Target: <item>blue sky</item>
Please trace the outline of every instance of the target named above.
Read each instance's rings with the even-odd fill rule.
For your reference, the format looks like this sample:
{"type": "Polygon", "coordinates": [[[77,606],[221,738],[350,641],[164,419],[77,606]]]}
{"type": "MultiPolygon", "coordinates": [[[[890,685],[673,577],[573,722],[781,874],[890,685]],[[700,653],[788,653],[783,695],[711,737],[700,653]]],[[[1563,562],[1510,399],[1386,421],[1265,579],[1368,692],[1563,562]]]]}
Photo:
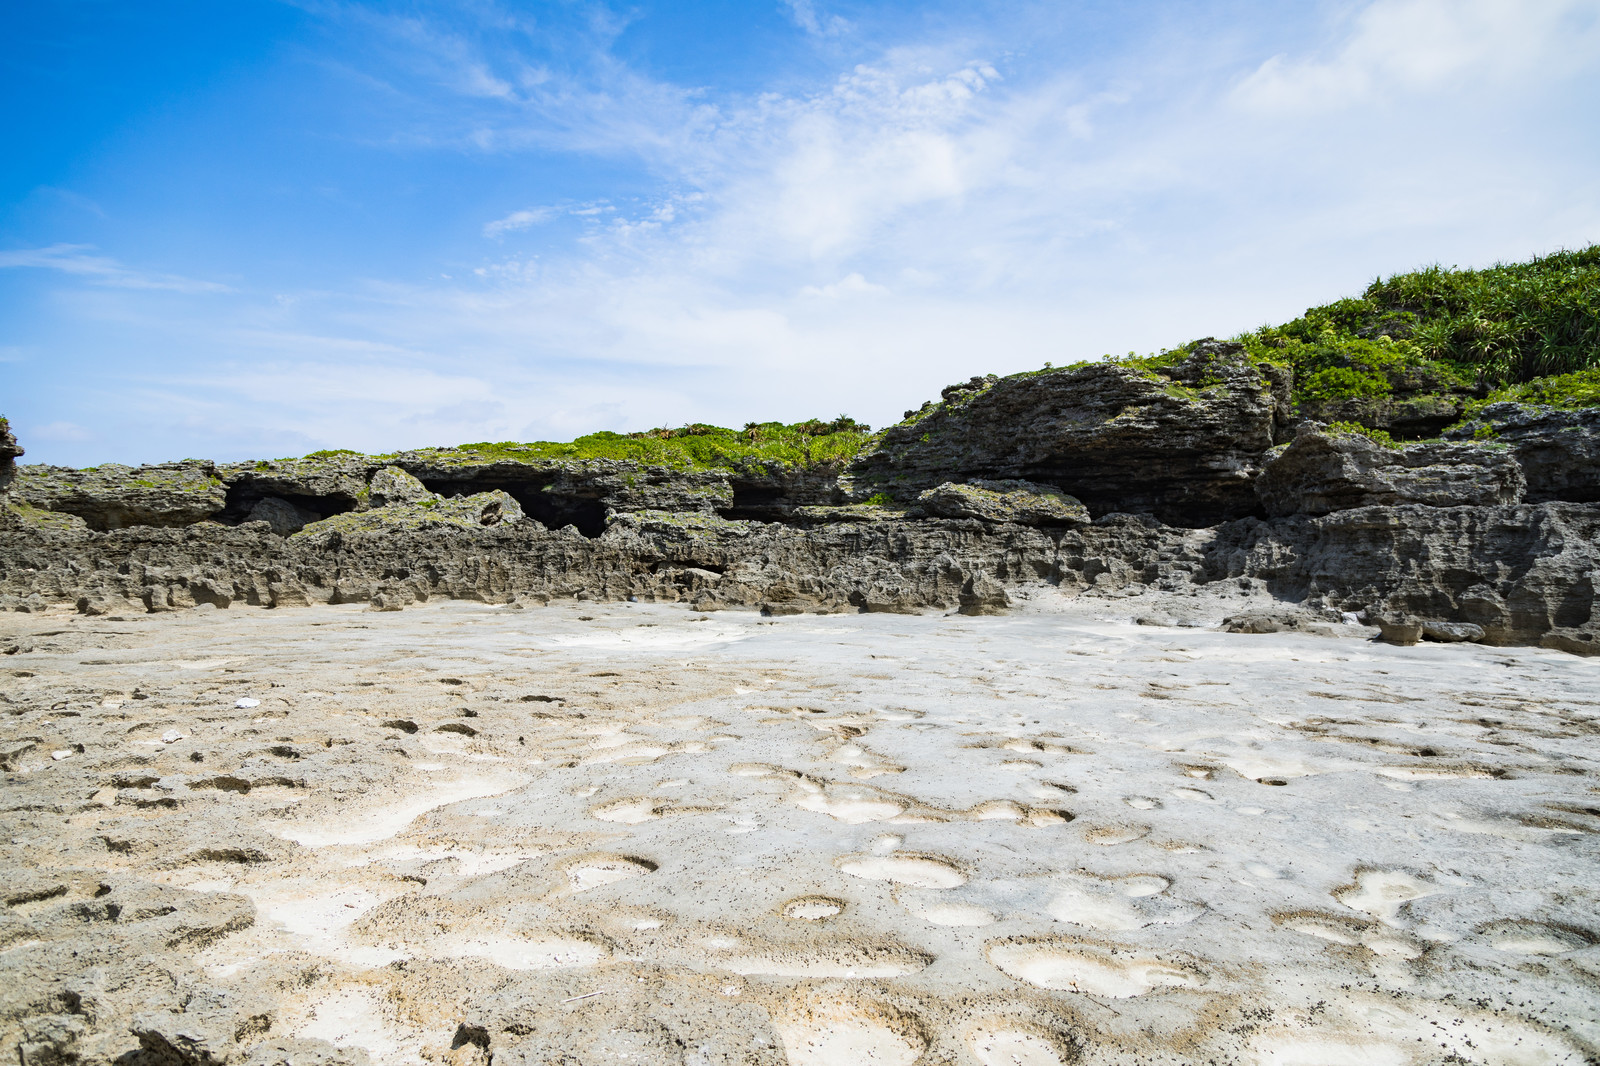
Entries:
{"type": "Polygon", "coordinates": [[[953,381],[1235,333],[1360,289],[1375,275],[1432,263],[1477,265],[1600,241],[1600,0],[1360,0],[1036,3],[773,0],[604,3],[60,0],[0,10],[0,402],[34,461],[65,463],[288,456],[330,446],[372,450],[484,440],[561,439],[596,430],[850,414],[883,425],[953,381]]]}

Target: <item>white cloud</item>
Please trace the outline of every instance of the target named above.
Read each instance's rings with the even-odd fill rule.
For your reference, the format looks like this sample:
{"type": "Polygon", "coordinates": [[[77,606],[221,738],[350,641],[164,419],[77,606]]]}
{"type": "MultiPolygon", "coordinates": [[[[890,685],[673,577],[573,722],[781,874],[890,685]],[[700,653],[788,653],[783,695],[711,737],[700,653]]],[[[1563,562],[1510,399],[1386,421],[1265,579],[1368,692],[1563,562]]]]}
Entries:
{"type": "MultiPolygon", "coordinates": [[[[709,100],[605,61],[586,74],[523,71],[460,46],[439,63],[493,152],[520,146],[631,162],[643,193],[513,211],[483,226],[487,239],[530,230],[517,259],[464,267],[431,284],[370,281],[205,317],[148,316],[136,328],[215,355],[202,370],[108,395],[106,408],[231,444],[173,446],[186,454],[239,454],[249,446],[387,448],[457,440],[563,438],[596,430],[849,413],[880,425],[974,372],[1007,372],[1238,331],[1359,289],[1374,275],[1432,261],[1482,263],[1600,239],[1600,137],[1568,79],[1587,76],[1580,47],[1595,2],[1531,0],[1519,26],[1486,0],[1375,0],[1356,11],[1324,51],[1302,54],[1273,39],[1249,55],[1193,34],[1090,76],[1062,65],[1009,66],[960,41],[891,48],[807,92],[709,100]],[[463,72],[476,62],[509,88],[509,98],[473,90],[463,72]],[[1285,109],[1332,104],[1314,123],[1282,122],[1285,109]],[[1509,59],[1483,49],[1503,34],[1509,59]]],[[[123,267],[61,245],[29,254],[103,285],[123,267]]],[[[136,293],[99,291],[84,314],[122,315],[136,293]]]]}
{"type": "Polygon", "coordinates": [[[860,272],[854,272],[836,282],[821,286],[806,286],[800,290],[803,296],[834,300],[863,296],[880,295],[888,295],[891,291],[883,286],[868,282],[860,272]]]}
{"type": "Polygon", "coordinates": [[[1294,58],[1281,54],[1270,58],[1238,85],[1234,96],[1244,107],[1268,113],[1291,113],[1335,109],[1400,94],[1450,88],[1468,81],[1505,84],[1534,75],[1542,80],[1600,61],[1600,3],[1595,0],[1377,0],[1358,11],[1342,44],[1326,58],[1294,58]]]}
{"type": "Polygon", "coordinates": [[[794,23],[811,36],[822,37],[837,37],[849,32],[852,27],[850,22],[837,15],[827,15],[819,13],[814,0],[783,0],[794,23]]]}
{"type": "Polygon", "coordinates": [[[84,427],[68,421],[55,421],[46,424],[26,427],[23,431],[24,436],[52,442],[81,442],[93,439],[94,435],[84,427]]]}
{"type": "Polygon", "coordinates": [[[485,224],[483,228],[484,237],[498,238],[509,232],[527,229],[545,222],[555,217],[558,212],[555,208],[542,207],[515,211],[505,217],[485,224]]]}
{"type": "Polygon", "coordinates": [[[113,258],[86,254],[93,250],[89,245],[58,244],[47,247],[0,252],[0,268],[34,268],[51,269],[88,278],[98,284],[127,289],[162,290],[184,293],[218,293],[232,291],[226,285],[168,274],[148,273],[127,268],[113,258]]]}

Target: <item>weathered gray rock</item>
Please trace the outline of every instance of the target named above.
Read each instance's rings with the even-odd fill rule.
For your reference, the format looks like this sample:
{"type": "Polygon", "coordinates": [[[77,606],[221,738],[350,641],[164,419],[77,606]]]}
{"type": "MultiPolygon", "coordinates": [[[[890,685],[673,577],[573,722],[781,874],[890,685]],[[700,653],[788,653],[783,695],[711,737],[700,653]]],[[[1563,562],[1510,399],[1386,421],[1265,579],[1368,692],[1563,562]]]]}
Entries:
{"type": "Polygon", "coordinates": [[[1485,408],[1475,421],[1446,433],[1450,439],[1473,439],[1476,435],[1509,448],[1522,469],[1526,482],[1526,498],[1531,502],[1561,501],[1578,502],[1600,502],[1600,408],[1569,410],[1498,402],[1485,408]]]}
{"type": "Polygon", "coordinates": [[[1378,505],[1422,504],[1435,507],[1496,506],[1520,502],[1525,484],[1520,466],[1506,448],[1472,443],[1429,443],[1390,448],[1356,433],[1327,433],[1313,424],[1302,428],[1291,443],[1265,465],[1254,485],[1267,515],[1277,517],[1299,514],[1320,515],[1351,508],[1378,505]]]}
{"type": "Polygon", "coordinates": [[[1422,634],[1425,639],[1441,642],[1478,642],[1483,640],[1486,634],[1482,627],[1470,622],[1456,622],[1425,620],[1422,623],[1422,634]]]}
{"type": "Polygon", "coordinates": [[[6,419],[0,416],[0,496],[6,493],[15,475],[16,468],[15,459],[25,454],[24,450],[19,444],[6,419]]]}
{"type": "Polygon", "coordinates": [[[226,490],[213,463],[189,460],[181,462],[132,467],[114,464],[81,470],[44,465],[20,466],[9,493],[15,500],[38,509],[77,515],[95,530],[111,530],[137,526],[169,527],[190,525],[219,514],[227,503],[226,490]]]}
{"type": "Polygon", "coordinates": [[[339,1047],[325,1041],[308,1038],[278,1038],[265,1040],[257,1044],[239,1061],[242,1066],[370,1066],[370,1058],[365,1049],[353,1046],[339,1047]]]}
{"type": "Polygon", "coordinates": [[[1358,611],[1480,626],[1488,643],[1537,643],[1547,632],[1593,630],[1595,589],[1600,568],[1600,504],[1551,504],[1492,507],[1369,507],[1266,521],[1248,519],[1200,530],[1177,528],[1130,516],[1106,516],[1090,525],[1056,528],[893,516],[799,527],[654,512],[618,516],[598,539],[522,521],[483,526],[478,518],[383,520],[394,508],[348,514],[285,539],[256,526],[203,525],[182,529],[139,528],[106,533],[0,532],[0,596],[40,597],[41,602],[141,603],[152,612],[210,604],[362,603],[457,598],[500,603],[576,597],[684,602],[698,607],[792,605],[804,610],[918,611],[992,602],[987,579],[1008,591],[1037,581],[1097,594],[1125,594],[1147,588],[1175,592],[1248,588],[1326,615],[1358,611]]]}
{"type": "Polygon", "coordinates": [[[444,527],[478,528],[522,522],[525,516],[517,500],[504,491],[496,490],[457,497],[442,497],[430,493],[424,498],[409,502],[394,501],[380,508],[344,513],[305,528],[294,536],[314,539],[320,543],[335,543],[343,534],[414,530],[444,527]]]}
{"type": "Polygon", "coordinates": [[[249,513],[247,521],[256,522],[266,522],[274,533],[285,536],[298,532],[307,525],[321,520],[323,516],[298,507],[277,497],[264,497],[256,503],[249,513]]]}
{"type": "Polygon", "coordinates": [[[967,578],[962,586],[959,599],[959,613],[966,615],[979,615],[1002,614],[1012,605],[1003,585],[983,571],[978,571],[967,578]]]}
{"type": "Polygon", "coordinates": [[[407,471],[390,465],[379,470],[372,475],[369,485],[369,502],[371,507],[382,507],[394,504],[418,503],[424,500],[434,498],[434,494],[419,480],[407,471]]]}
{"type": "Polygon", "coordinates": [[[916,501],[925,513],[938,517],[957,518],[974,518],[994,522],[1010,522],[1028,525],[1066,525],[1087,523],[1090,519],[1088,510],[1081,502],[1055,488],[1018,480],[997,481],[975,480],[964,484],[947,482],[921,494],[916,501]]]}
{"type": "Polygon", "coordinates": [[[974,479],[1020,479],[1053,486],[1082,500],[1092,513],[1149,512],[1172,524],[1203,526],[1253,513],[1259,507],[1250,484],[1276,437],[1286,432],[1289,418],[1287,373],[1249,364],[1234,346],[1204,341],[1184,363],[1158,372],[1130,365],[1101,363],[974,382],[889,430],[847,472],[857,499],[881,492],[905,501],[943,482],[974,479]]]}
{"type": "Polygon", "coordinates": [[[1377,624],[1380,630],[1380,639],[1388,643],[1404,646],[1414,646],[1421,641],[1424,630],[1422,622],[1414,618],[1403,616],[1379,617],[1377,624]]]}

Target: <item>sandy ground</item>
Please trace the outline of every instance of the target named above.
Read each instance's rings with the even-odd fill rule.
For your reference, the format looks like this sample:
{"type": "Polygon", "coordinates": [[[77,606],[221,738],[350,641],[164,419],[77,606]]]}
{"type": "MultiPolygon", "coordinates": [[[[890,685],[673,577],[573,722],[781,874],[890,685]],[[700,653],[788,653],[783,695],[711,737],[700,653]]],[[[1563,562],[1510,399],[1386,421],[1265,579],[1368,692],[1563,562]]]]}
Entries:
{"type": "Polygon", "coordinates": [[[455,602],[381,614],[350,607],[192,612],[122,619],[11,615],[0,620],[5,865],[10,879],[67,887],[9,893],[0,980],[46,981],[25,957],[68,935],[49,909],[107,893],[183,890],[182,900],[247,900],[255,916],[148,952],[177,977],[256,1002],[272,1033],[365,1047],[377,1064],[419,1063],[950,1064],[1249,1062],[1293,1064],[1580,1063],[1600,1047],[1600,662],[1533,648],[1379,645],[1355,636],[1249,635],[1138,625],[1106,605],[1041,601],[1010,617],[701,615],[677,606],[567,604],[529,611],[455,602]]]}

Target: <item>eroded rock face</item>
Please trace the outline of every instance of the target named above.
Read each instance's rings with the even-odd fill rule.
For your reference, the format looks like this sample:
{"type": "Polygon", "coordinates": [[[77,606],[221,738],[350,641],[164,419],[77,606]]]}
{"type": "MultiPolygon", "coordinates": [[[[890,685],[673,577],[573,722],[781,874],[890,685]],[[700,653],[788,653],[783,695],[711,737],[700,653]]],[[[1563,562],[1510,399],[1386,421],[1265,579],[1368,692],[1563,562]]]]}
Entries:
{"type": "Polygon", "coordinates": [[[1496,506],[1520,502],[1525,486],[1521,466],[1507,449],[1467,443],[1430,443],[1388,448],[1358,434],[1324,432],[1313,426],[1302,429],[1286,449],[1266,463],[1254,486],[1268,516],[1280,517],[1297,514],[1320,515],[1355,507],[1421,504],[1437,507],[1496,506]]]}
{"type": "MultiPolygon", "coordinates": [[[[1560,503],[1493,507],[1366,507],[1266,521],[1247,519],[1195,531],[1116,514],[1079,527],[1032,527],[967,519],[908,519],[885,509],[870,517],[798,527],[662,512],[618,516],[599,539],[516,520],[484,523],[493,494],[439,503],[462,511],[452,518],[390,508],[346,514],[285,539],[259,526],[128,529],[107,534],[35,531],[0,533],[0,602],[77,603],[87,612],[171,610],[197,606],[373,602],[394,606],[441,597],[497,602],[577,597],[685,602],[703,608],[774,605],[801,611],[993,610],[1007,591],[1039,582],[1099,594],[1255,589],[1310,608],[1400,615],[1480,626],[1488,643],[1536,643],[1558,629],[1575,648],[1600,629],[1593,607],[1600,578],[1600,505],[1560,503]]],[[[504,515],[515,500],[498,499],[504,515]]]]}
{"type": "Polygon", "coordinates": [[[15,476],[15,459],[25,454],[11,429],[7,420],[0,418],[0,494],[5,494],[15,476]]]}
{"type": "Polygon", "coordinates": [[[1288,421],[1288,378],[1238,359],[1234,345],[1203,343],[1185,363],[1160,374],[1123,365],[1105,363],[969,384],[916,419],[888,429],[877,446],[857,459],[848,470],[858,499],[881,492],[906,501],[944,482],[974,479],[1021,479],[1053,486],[1083,501],[1092,513],[1149,512],[1171,524],[1202,526],[1251,514],[1259,507],[1250,483],[1288,421]]]}
{"type": "Polygon", "coordinates": [[[285,536],[298,532],[307,525],[321,520],[323,516],[303,509],[276,497],[265,497],[256,503],[248,515],[247,522],[266,522],[274,533],[285,536]]]}
{"type": "Polygon", "coordinates": [[[993,522],[1004,522],[1028,525],[1070,525],[1087,523],[1090,519],[1088,509],[1079,501],[1052,487],[1019,480],[989,481],[979,479],[962,484],[947,482],[921,494],[916,501],[926,514],[948,518],[975,518],[993,522]]]}
{"type": "Polygon", "coordinates": [[[1532,502],[1559,501],[1582,502],[1600,501],[1600,408],[1565,410],[1500,402],[1485,408],[1477,421],[1446,434],[1453,439],[1471,439],[1482,433],[1486,439],[1508,447],[1522,468],[1527,485],[1526,498],[1532,502]]]}
{"type": "Polygon", "coordinates": [[[83,470],[44,465],[19,467],[9,494],[16,500],[34,508],[77,515],[95,530],[111,530],[137,526],[176,527],[190,525],[218,514],[226,504],[226,489],[213,463],[190,460],[181,462],[130,467],[114,463],[83,470]]]}

